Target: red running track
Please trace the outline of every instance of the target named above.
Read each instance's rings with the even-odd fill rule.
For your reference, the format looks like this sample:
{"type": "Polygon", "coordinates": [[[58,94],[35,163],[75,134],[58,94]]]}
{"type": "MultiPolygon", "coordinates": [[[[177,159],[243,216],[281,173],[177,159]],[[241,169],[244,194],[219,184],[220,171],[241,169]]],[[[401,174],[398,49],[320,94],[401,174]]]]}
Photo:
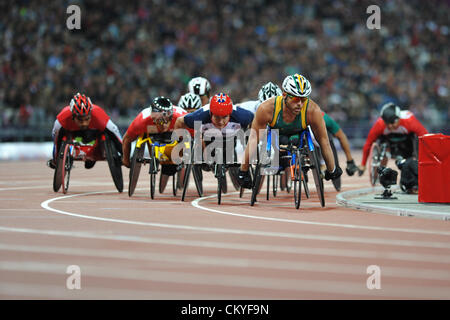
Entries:
{"type": "MultiPolygon", "coordinates": [[[[450,299],[450,223],[446,221],[386,215],[343,208],[336,205],[336,193],[330,182],[326,182],[326,207],[321,209],[311,182],[312,198],[302,200],[300,211],[294,208],[292,193],[278,192],[278,198],[267,201],[260,195],[254,208],[249,205],[249,191],[241,200],[236,192],[225,195],[219,207],[214,196],[216,184],[212,174],[205,173],[205,195],[211,198],[198,199],[192,183],[185,203],[172,196],[169,184],[165,194],[156,193],[156,200],[149,199],[149,175],[143,169],[134,197],[128,198],[126,182],[124,193],[119,194],[115,191],[106,163],[97,163],[93,169],[87,171],[79,163],[72,173],[68,196],[52,191],[52,171],[41,162],[1,162],[0,168],[0,298],[5,299],[325,299],[450,299]],[[72,265],[79,266],[81,289],[69,290],[67,268],[72,265]],[[368,289],[368,266],[378,266],[380,289],[368,289]]],[[[368,187],[368,174],[362,177],[344,177],[342,191],[368,187]]],[[[128,169],[124,169],[124,177],[128,177],[128,169]]]]}

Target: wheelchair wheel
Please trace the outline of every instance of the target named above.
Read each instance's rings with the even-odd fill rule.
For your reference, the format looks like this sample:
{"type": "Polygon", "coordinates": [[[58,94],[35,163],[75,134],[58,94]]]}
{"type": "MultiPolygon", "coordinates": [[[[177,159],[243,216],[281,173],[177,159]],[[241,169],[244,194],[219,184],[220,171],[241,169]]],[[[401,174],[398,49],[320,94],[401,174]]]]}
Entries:
{"type": "Polygon", "coordinates": [[[150,193],[151,199],[154,199],[155,192],[156,186],[156,176],[158,172],[158,164],[155,153],[155,147],[153,146],[151,147],[150,156],[150,163],[149,167],[150,181],[150,193]]]}
{"type": "Polygon", "coordinates": [[[294,196],[295,208],[299,210],[301,199],[301,188],[302,178],[301,157],[302,155],[297,150],[296,154],[295,163],[293,164],[294,178],[293,185],[294,183],[294,196]]]}
{"type": "MultiPolygon", "coordinates": [[[[336,167],[340,166],[339,165],[339,161],[337,151],[333,140],[333,136],[328,131],[328,135],[331,148],[333,153],[335,164],[336,167]]],[[[332,182],[337,192],[341,190],[341,177],[336,178],[338,179],[333,179],[332,182]]]]}
{"type": "Polygon", "coordinates": [[[287,193],[291,193],[290,192],[292,188],[292,181],[290,173],[290,171],[289,167],[285,169],[285,175],[284,173],[286,184],[285,188],[287,192],[287,193]]]}
{"type": "Polygon", "coordinates": [[[193,164],[187,164],[186,167],[185,175],[184,180],[184,185],[182,194],[181,201],[185,201],[185,197],[187,189],[189,184],[189,180],[192,169],[193,164]]]}
{"type": "Polygon", "coordinates": [[[177,173],[172,176],[172,192],[175,197],[177,194],[177,185],[178,175],[177,173]]]}
{"type": "Polygon", "coordinates": [[[68,190],[69,187],[70,173],[72,166],[73,161],[70,152],[70,146],[68,143],[64,148],[64,152],[62,160],[61,172],[62,190],[64,194],[66,194],[68,190]]]}
{"type": "Polygon", "coordinates": [[[305,170],[303,170],[302,183],[305,191],[305,195],[308,200],[310,196],[310,194],[308,184],[308,178],[307,171],[305,170]]]}
{"type": "Polygon", "coordinates": [[[163,194],[167,185],[168,181],[170,177],[171,176],[167,175],[161,173],[160,175],[159,182],[159,193],[162,194],[163,194]]]}
{"type": "Polygon", "coordinates": [[[281,179],[281,175],[274,175],[273,178],[272,188],[273,190],[273,196],[275,197],[277,196],[278,182],[279,176],[281,179]]]}
{"type": "MultiPolygon", "coordinates": [[[[310,150],[308,145],[306,147],[308,151],[308,155],[310,160],[311,169],[319,199],[322,207],[326,206],[325,205],[324,190],[324,186],[322,176],[320,171],[320,167],[318,157],[316,152],[310,150]]],[[[316,147],[315,150],[317,150],[316,147]]]]}
{"type": "Polygon", "coordinates": [[[195,184],[199,198],[203,196],[203,184],[202,186],[203,177],[202,170],[200,165],[193,165],[192,172],[194,179],[195,184]]]}
{"type": "Polygon", "coordinates": [[[239,168],[237,167],[230,167],[228,170],[229,175],[234,188],[235,188],[236,191],[240,190],[240,186],[238,180],[238,174],[239,168]]]}
{"type": "Polygon", "coordinates": [[[260,171],[261,169],[261,164],[258,163],[255,168],[254,175],[252,191],[251,200],[251,206],[253,206],[256,201],[257,193],[258,195],[261,185],[262,176],[260,171]]]}
{"type": "Polygon", "coordinates": [[[105,139],[104,143],[105,153],[108,164],[110,171],[112,177],[117,190],[120,194],[123,190],[123,178],[121,164],[121,156],[115,145],[111,138],[107,135],[105,135],[105,139]]]}
{"type": "Polygon", "coordinates": [[[65,146],[66,146],[65,142],[63,142],[60,147],[60,149],[57,156],[56,163],[56,167],[54,171],[53,186],[53,188],[54,192],[58,192],[61,187],[63,181],[62,176],[63,161],[65,146]]]}
{"type": "Polygon", "coordinates": [[[218,203],[220,206],[221,202],[221,199],[222,193],[226,193],[224,191],[224,181],[226,178],[226,174],[225,169],[223,164],[216,164],[215,167],[216,171],[215,174],[217,178],[217,184],[218,182],[217,191],[218,203]]]}
{"type": "Polygon", "coordinates": [[[144,144],[139,148],[135,147],[131,161],[130,167],[129,178],[129,182],[128,195],[131,197],[135,190],[139,176],[140,171],[142,163],[142,162],[138,161],[143,158],[145,150],[145,144],[144,144]]]}
{"type": "Polygon", "coordinates": [[[373,143],[370,150],[369,157],[369,161],[368,165],[369,169],[369,177],[371,185],[374,186],[378,183],[378,167],[380,166],[381,162],[380,155],[381,157],[381,152],[380,147],[377,143],[373,143]]]}
{"type": "Polygon", "coordinates": [[[267,176],[267,183],[266,188],[267,186],[266,196],[266,200],[269,200],[270,194],[270,180],[271,176],[267,176]]]}

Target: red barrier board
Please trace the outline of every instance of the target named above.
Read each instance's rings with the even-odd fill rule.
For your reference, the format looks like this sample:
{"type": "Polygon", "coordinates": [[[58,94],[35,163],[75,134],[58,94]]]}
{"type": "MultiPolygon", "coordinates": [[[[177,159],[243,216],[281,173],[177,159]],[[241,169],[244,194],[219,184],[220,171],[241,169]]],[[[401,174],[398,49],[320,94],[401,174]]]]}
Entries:
{"type": "Polygon", "coordinates": [[[427,134],[419,137],[419,150],[418,173],[418,202],[425,202],[450,203],[450,137],[442,134],[427,134]]]}

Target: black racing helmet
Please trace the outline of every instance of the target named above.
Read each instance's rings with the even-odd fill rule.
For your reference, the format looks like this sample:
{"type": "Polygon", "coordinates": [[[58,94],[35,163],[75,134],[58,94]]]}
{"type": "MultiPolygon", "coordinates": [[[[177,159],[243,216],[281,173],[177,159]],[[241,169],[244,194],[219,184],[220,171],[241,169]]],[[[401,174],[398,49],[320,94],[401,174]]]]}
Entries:
{"type": "Polygon", "coordinates": [[[400,118],[400,107],[391,102],[390,101],[389,103],[387,103],[382,107],[380,115],[386,124],[391,124],[395,122],[396,120],[400,118]]]}
{"type": "Polygon", "coordinates": [[[172,116],[173,112],[173,105],[170,99],[163,97],[165,96],[161,96],[155,98],[152,103],[152,112],[161,112],[166,116],[172,116]]]}

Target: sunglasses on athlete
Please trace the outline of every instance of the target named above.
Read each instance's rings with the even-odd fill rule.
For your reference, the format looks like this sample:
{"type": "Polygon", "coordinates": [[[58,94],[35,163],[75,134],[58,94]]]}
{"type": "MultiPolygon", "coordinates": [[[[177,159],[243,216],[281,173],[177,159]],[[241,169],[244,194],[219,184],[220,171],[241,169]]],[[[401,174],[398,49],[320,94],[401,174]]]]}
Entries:
{"type": "Polygon", "coordinates": [[[295,103],[301,102],[303,103],[309,98],[305,97],[300,97],[294,96],[287,94],[287,97],[291,98],[291,100],[295,103]]]}

